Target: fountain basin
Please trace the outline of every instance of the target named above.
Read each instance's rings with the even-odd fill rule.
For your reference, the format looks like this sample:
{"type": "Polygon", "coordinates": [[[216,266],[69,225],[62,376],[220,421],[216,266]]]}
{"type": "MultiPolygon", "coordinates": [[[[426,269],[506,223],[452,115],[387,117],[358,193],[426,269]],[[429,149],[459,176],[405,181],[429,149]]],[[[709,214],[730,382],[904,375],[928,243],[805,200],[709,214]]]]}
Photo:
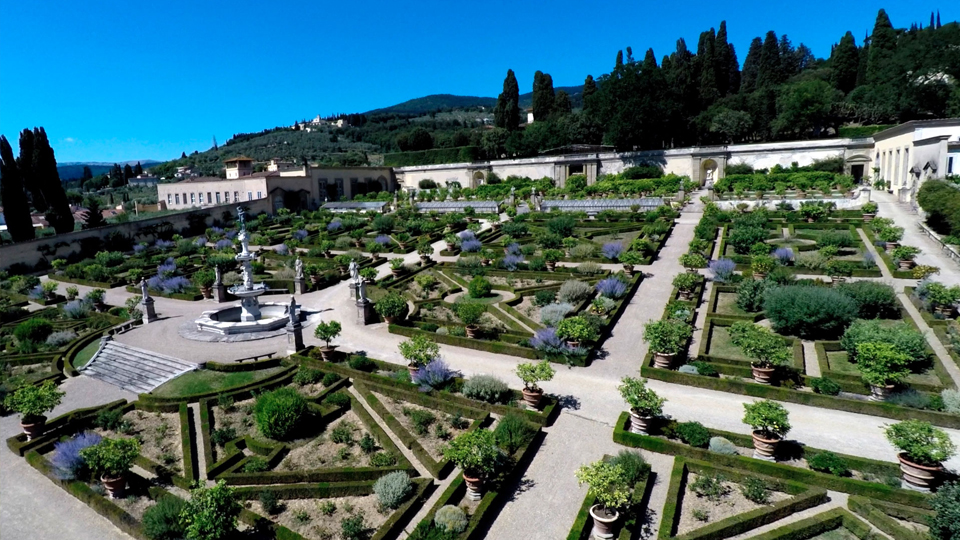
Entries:
{"type": "MultiPolygon", "coordinates": [[[[289,321],[288,310],[288,304],[274,303],[260,303],[259,308],[259,318],[251,321],[243,320],[244,310],[242,306],[237,305],[217,310],[205,311],[195,322],[197,330],[216,333],[222,335],[230,335],[263,332],[268,332],[284,328],[289,321]]],[[[300,320],[303,321],[303,313],[299,313],[300,320]]]]}

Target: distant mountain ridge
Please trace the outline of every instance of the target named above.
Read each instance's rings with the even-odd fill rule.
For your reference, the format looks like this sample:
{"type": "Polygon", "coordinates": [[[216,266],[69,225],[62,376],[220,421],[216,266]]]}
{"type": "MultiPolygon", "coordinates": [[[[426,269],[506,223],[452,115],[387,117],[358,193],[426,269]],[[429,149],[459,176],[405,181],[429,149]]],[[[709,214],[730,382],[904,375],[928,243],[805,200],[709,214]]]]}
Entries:
{"type": "Polygon", "coordinates": [[[122,166],[128,164],[132,166],[139,162],[144,169],[163,162],[155,160],[130,160],[132,161],[114,162],[66,162],[58,163],[57,169],[61,180],[66,180],[78,178],[82,178],[84,165],[90,167],[93,176],[108,173],[116,162],[122,166]]]}
{"type": "MultiPolygon", "coordinates": [[[[378,114],[424,114],[444,109],[468,108],[481,106],[493,108],[496,104],[497,99],[493,97],[463,96],[448,94],[435,94],[416,98],[392,106],[366,111],[365,115],[378,114]]],[[[575,107],[581,104],[582,86],[568,86],[566,87],[555,87],[555,91],[564,91],[569,94],[575,107]]],[[[521,94],[519,105],[521,109],[529,108],[532,104],[532,92],[521,94]]]]}

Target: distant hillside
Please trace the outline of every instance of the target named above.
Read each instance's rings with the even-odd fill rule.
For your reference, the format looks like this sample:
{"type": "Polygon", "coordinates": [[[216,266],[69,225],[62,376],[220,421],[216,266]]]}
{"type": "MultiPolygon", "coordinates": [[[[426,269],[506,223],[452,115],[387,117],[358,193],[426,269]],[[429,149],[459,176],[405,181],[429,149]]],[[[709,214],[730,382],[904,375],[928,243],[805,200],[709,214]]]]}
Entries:
{"type": "MultiPolygon", "coordinates": [[[[107,173],[112,169],[114,163],[110,162],[65,162],[63,163],[58,163],[58,172],[61,180],[66,180],[78,178],[82,178],[83,170],[83,166],[89,166],[94,176],[107,173]]],[[[133,160],[131,161],[118,162],[121,166],[127,164],[133,166],[139,161],[144,169],[162,162],[154,160],[133,160]]]]}
{"type": "MultiPolygon", "coordinates": [[[[445,109],[461,109],[477,107],[494,107],[496,103],[496,97],[461,96],[449,94],[435,94],[419,98],[412,99],[399,104],[366,112],[365,115],[384,114],[424,114],[445,109]]],[[[567,87],[556,87],[555,91],[563,90],[570,95],[574,108],[580,107],[582,103],[582,86],[569,86],[567,87]]],[[[519,105],[521,109],[532,107],[532,92],[521,94],[519,105]]]]}

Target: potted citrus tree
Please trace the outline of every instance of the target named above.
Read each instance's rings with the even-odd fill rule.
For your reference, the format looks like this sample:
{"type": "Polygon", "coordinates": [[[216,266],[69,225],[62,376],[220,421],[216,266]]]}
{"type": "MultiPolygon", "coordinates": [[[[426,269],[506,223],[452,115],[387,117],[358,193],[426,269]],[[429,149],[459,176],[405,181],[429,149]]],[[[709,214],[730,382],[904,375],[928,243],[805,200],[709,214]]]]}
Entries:
{"type": "Polygon", "coordinates": [[[956,454],[956,448],[947,433],[940,429],[933,427],[930,423],[918,420],[907,420],[888,426],[885,430],[885,434],[890,443],[900,451],[898,457],[904,482],[911,488],[927,492],[940,480],[943,470],[942,462],[947,460],[956,454]]]}
{"type": "Polygon", "coordinates": [[[597,331],[591,323],[585,318],[581,316],[575,316],[561,320],[557,325],[556,330],[556,334],[560,339],[565,339],[568,345],[573,348],[577,348],[587,341],[595,341],[599,337],[597,331]]]}
{"type": "Polygon", "coordinates": [[[4,401],[5,408],[21,414],[21,426],[29,441],[43,434],[46,420],[45,413],[50,412],[60,404],[65,393],[58,390],[53,381],[48,380],[39,385],[23,385],[12,394],[6,397],[4,401]]]}
{"type": "Polygon", "coordinates": [[[768,255],[753,255],[751,262],[751,269],[754,279],[763,280],[770,271],[772,271],[777,265],[777,261],[775,258],[768,255]]]}
{"type": "Polygon", "coordinates": [[[482,495],[485,481],[496,474],[504,458],[502,450],[497,446],[494,433],[484,428],[463,433],[451,441],[443,450],[443,456],[461,469],[467,488],[467,497],[472,500],[479,500],[482,495]]]}
{"type": "Polygon", "coordinates": [[[896,248],[903,236],[904,232],[904,228],[890,225],[882,228],[877,231],[877,238],[885,243],[885,247],[888,252],[896,248]]]}
{"type": "Polygon", "coordinates": [[[546,265],[547,270],[552,272],[555,271],[556,263],[563,258],[563,252],[558,249],[545,249],[542,254],[544,258],[546,265]]]}
{"type": "Polygon", "coordinates": [[[393,324],[397,319],[402,318],[407,309],[407,302],[399,293],[391,292],[383,297],[375,303],[374,308],[377,313],[389,324],[393,324]]]}
{"type": "Polygon", "coordinates": [[[479,323],[483,314],[486,312],[486,305],[475,302],[466,302],[462,301],[455,303],[454,310],[457,316],[465,326],[466,336],[471,339],[477,339],[480,328],[479,323]]]}
{"type": "Polygon", "coordinates": [[[665,398],[661,398],[651,389],[646,386],[646,382],[641,378],[624,377],[618,389],[622,397],[630,407],[631,432],[646,435],[652,420],[662,415],[662,408],[665,398]]]}
{"type": "Polygon", "coordinates": [[[96,445],[82,449],[80,453],[89,468],[99,476],[111,498],[123,498],[126,485],[126,473],[140,454],[140,443],[135,439],[128,438],[122,439],[116,439],[104,438],[96,445]]]}
{"type": "Polygon", "coordinates": [[[394,276],[399,276],[403,273],[404,267],[404,262],[403,258],[394,258],[390,260],[389,264],[391,271],[394,276]]]}
{"type": "Polygon", "coordinates": [[[938,282],[932,282],[927,285],[927,294],[926,299],[930,302],[935,314],[948,318],[952,316],[955,309],[955,305],[960,299],[960,286],[954,286],[950,287],[938,282]]]}
{"type": "Polygon", "coordinates": [[[314,333],[315,337],[325,342],[325,346],[320,349],[321,354],[323,361],[332,361],[334,357],[336,346],[331,346],[330,342],[341,334],[342,328],[341,324],[337,321],[332,321],[326,322],[320,321],[316,326],[314,333]]]}
{"type": "Polygon", "coordinates": [[[412,376],[416,374],[422,366],[426,365],[439,357],[440,353],[438,344],[431,338],[424,334],[417,334],[412,337],[402,342],[398,346],[399,352],[408,362],[408,369],[412,376]]]}
{"type": "Polygon", "coordinates": [[[768,329],[746,321],[737,321],[730,326],[728,331],[733,345],[741,349],[745,356],[754,360],[751,364],[754,380],[761,384],[770,384],[772,380],[777,367],[787,365],[791,358],[791,351],[784,342],[783,338],[768,329]]]}
{"type": "Polygon", "coordinates": [[[865,223],[868,223],[874,219],[878,210],[878,204],[875,202],[869,202],[864,204],[862,208],[863,215],[862,216],[865,223]]]}
{"type": "Polygon", "coordinates": [[[875,401],[884,401],[889,395],[896,384],[902,382],[910,373],[909,366],[912,358],[897,349],[893,344],[881,342],[867,342],[857,344],[857,368],[860,372],[861,376],[871,387],[871,399],[875,401]]]}
{"type": "Polygon", "coordinates": [[[349,256],[340,254],[334,257],[334,260],[338,268],[341,278],[347,276],[348,272],[348,266],[352,260],[349,256]]]}
{"type": "Polygon", "coordinates": [[[791,429],[788,412],[781,404],[768,400],[744,404],[745,414],[742,421],[751,427],[754,447],[753,458],[769,461],[775,461],[775,455],[778,444],[791,429]]]}
{"type": "Polygon", "coordinates": [[[622,265],[624,272],[627,276],[632,276],[635,266],[643,263],[643,257],[640,252],[633,250],[628,250],[620,255],[619,261],[622,265]]]}
{"type": "Polygon", "coordinates": [[[588,484],[588,496],[595,496],[596,502],[590,509],[590,514],[594,522],[593,537],[598,538],[613,538],[616,524],[620,517],[619,509],[623,507],[629,502],[630,490],[626,474],[622,466],[605,462],[601,460],[588,465],[581,466],[576,473],[579,485],[588,484]]]}
{"type": "Polygon", "coordinates": [[[212,287],[215,281],[215,275],[213,271],[209,269],[204,269],[197,272],[193,275],[193,281],[199,288],[204,299],[212,299],[212,287]]]}
{"type": "Polygon", "coordinates": [[[697,274],[686,272],[688,273],[680,273],[675,276],[672,283],[674,287],[679,290],[679,300],[689,301],[700,280],[697,274]]]}
{"type": "Polygon", "coordinates": [[[826,273],[832,278],[834,286],[845,282],[846,278],[851,276],[855,267],[852,262],[838,259],[829,259],[824,266],[826,273]]]}
{"type": "Polygon", "coordinates": [[[654,360],[654,367],[665,369],[671,369],[676,356],[685,345],[692,335],[692,328],[684,322],[675,320],[658,320],[645,323],[643,338],[653,352],[654,360]]]}
{"type": "Polygon", "coordinates": [[[430,256],[434,253],[435,249],[432,245],[429,240],[421,241],[417,246],[417,253],[419,254],[421,261],[421,266],[423,266],[430,262],[430,256]]]}
{"type": "Polygon", "coordinates": [[[539,382],[551,381],[555,374],[555,371],[547,360],[543,360],[538,363],[522,363],[518,364],[515,372],[524,384],[524,388],[522,392],[524,402],[533,409],[538,409],[543,396],[543,391],[538,385],[539,382]]]}
{"type": "Polygon", "coordinates": [[[697,253],[687,253],[683,255],[679,259],[680,264],[686,268],[688,272],[696,273],[698,269],[706,268],[707,264],[707,260],[701,255],[697,253]]]}
{"type": "Polygon", "coordinates": [[[900,270],[910,270],[915,264],[914,258],[922,252],[919,248],[913,246],[899,245],[891,251],[891,256],[898,265],[900,270]]]}

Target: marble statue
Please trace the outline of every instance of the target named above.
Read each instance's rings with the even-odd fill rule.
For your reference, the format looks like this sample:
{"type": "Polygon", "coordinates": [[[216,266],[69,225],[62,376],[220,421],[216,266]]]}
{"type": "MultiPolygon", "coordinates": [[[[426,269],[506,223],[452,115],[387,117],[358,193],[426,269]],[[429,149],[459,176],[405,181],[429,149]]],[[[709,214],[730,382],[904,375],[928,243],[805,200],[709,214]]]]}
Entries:
{"type": "Polygon", "coordinates": [[[289,321],[290,325],[295,326],[300,322],[297,316],[297,309],[298,307],[294,296],[291,296],[291,298],[288,310],[289,321]]]}
{"type": "Polygon", "coordinates": [[[217,265],[218,266],[214,266],[215,276],[215,281],[214,285],[221,285],[222,283],[222,277],[221,268],[217,265]]]}
{"type": "Polygon", "coordinates": [[[349,265],[349,274],[352,280],[356,283],[360,279],[359,270],[358,266],[356,262],[352,260],[349,265]]]}
{"type": "Polygon", "coordinates": [[[142,299],[146,299],[150,298],[148,290],[147,282],[146,282],[145,278],[141,278],[140,286],[142,294],[142,299]]]}
{"type": "Polygon", "coordinates": [[[301,259],[298,254],[295,264],[295,279],[301,280],[304,279],[304,267],[303,263],[301,259]]]}

